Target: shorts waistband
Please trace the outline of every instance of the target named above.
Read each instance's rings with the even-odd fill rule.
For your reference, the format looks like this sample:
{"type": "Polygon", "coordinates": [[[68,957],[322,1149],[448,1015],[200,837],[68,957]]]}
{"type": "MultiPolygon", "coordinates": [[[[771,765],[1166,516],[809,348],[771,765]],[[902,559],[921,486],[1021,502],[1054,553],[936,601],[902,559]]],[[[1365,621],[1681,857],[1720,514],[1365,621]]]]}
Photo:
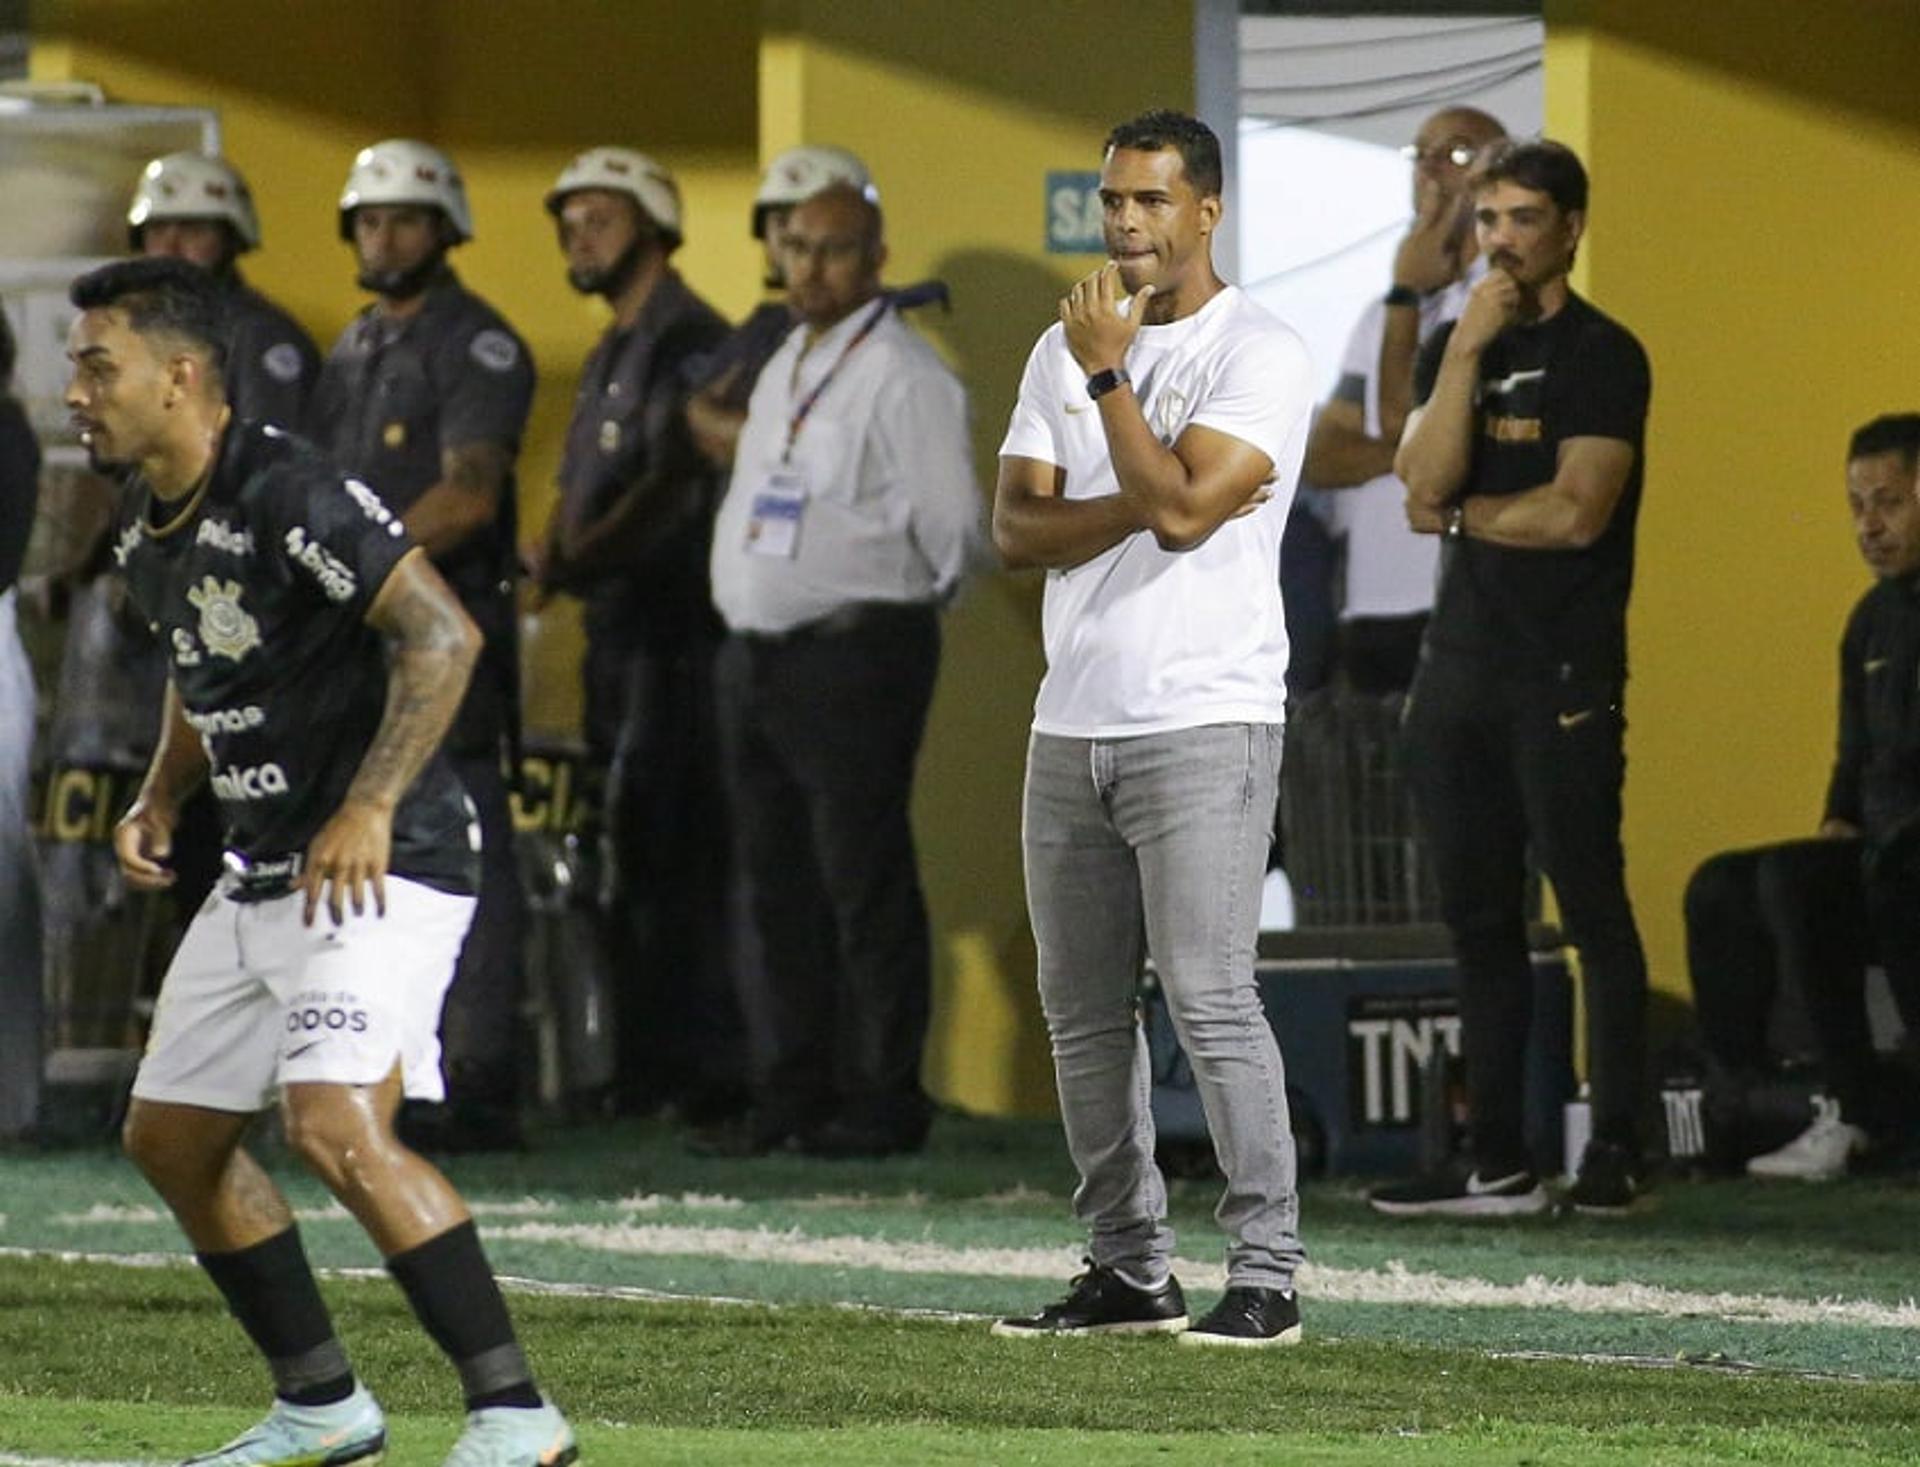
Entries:
{"type": "Polygon", "coordinates": [[[261,902],[282,897],[292,891],[300,876],[304,865],[304,856],[300,853],[277,857],[249,857],[231,850],[222,853],[223,870],[219,889],[228,899],[243,903],[261,902]]]}
{"type": "Polygon", "coordinates": [[[926,602],[880,602],[854,602],[814,620],[779,632],[748,631],[735,634],[756,645],[781,645],[826,639],[889,626],[900,626],[937,619],[937,608],[926,602]]]}

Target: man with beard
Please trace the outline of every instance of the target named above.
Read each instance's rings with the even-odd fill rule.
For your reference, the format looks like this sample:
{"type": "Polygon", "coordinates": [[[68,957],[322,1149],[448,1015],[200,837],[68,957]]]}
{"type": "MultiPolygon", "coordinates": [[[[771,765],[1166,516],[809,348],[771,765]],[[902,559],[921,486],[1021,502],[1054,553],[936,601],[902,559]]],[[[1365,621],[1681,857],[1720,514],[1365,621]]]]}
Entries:
{"type": "Polygon", "coordinates": [[[707,566],[717,482],[713,469],[694,451],[684,418],[686,365],[727,336],[727,322],[691,291],[669,261],[682,242],[681,199],[673,176],[652,158],[625,147],[596,147],[570,161],[546,197],[574,289],[605,299],[614,318],[584,366],[560,472],[560,501],[543,542],[526,557],[539,588],[578,595],[586,605],[585,732],[590,756],[607,771],[606,801],[617,871],[614,936],[631,978],[619,1003],[620,1102],[635,1110],[672,1102],[695,1124],[715,1120],[741,1101],[744,1047],[728,957],[726,820],[715,751],[713,665],[722,630],[710,600],[707,566]]]}
{"type": "Polygon", "coordinates": [[[1376,1211],[1405,1216],[1501,1217],[1544,1212],[1550,1205],[1524,1141],[1523,1076],[1532,1019],[1533,972],[1526,940],[1525,869],[1530,852],[1552,884],[1566,932],[1581,954],[1594,1129],[1567,1200],[1582,1213],[1624,1215],[1640,1196],[1643,1174],[1637,1135],[1645,1056],[1646,961],[1627,893],[1621,840],[1626,632],[1650,383],[1648,358],[1634,335],[1570,290],[1568,278],[1587,218],[1588,176],[1578,157],[1562,144],[1539,140],[1495,145],[1472,186],[1478,245],[1491,264],[1458,317],[1426,343],[1416,372],[1413,412],[1393,467],[1406,485],[1409,524],[1445,538],[1442,580],[1405,714],[1408,760],[1457,960],[1471,1139],[1469,1165],[1370,1193],[1376,1211]]]}
{"type": "Polygon", "coordinates": [[[470,804],[439,749],[479,650],[479,632],[385,506],[297,439],[272,426],[234,421],[222,391],[223,326],[207,275],[176,260],[134,260],[107,266],[74,282],[67,405],[90,456],[127,477],[114,553],[133,601],[168,651],[170,675],[158,744],[137,797],[114,830],[114,848],[129,886],[156,891],[172,884],[171,842],[183,796],[209,782],[221,804],[229,868],[218,895],[200,908],[164,982],[125,1123],[124,1147],[176,1216],[203,1268],[271,1371],[275,1398],[268,1416],[220,1450],[192,1459],[203,1467],[344,1467],[383,1459],[387,1423],[336,1335],[286,1198],[242,1144],[256,1112],[277,1098],[289,1146],[369,1235],[423,1327],[457,1370],[469,1415],[448,1467],[564,1467],[579,1457],[570,1427],[538,1391],[467,1207],[442,1174],[393,1135],[401,1095],[439,1094],[437,1016],[475,900],[470,804]]]}
{"type": "Polygon", "coordinates": [[[1404,512],[1405,488],[1392,474],[1392,461],[1411,406],[1413,371],[1420,344],[1444,323],[1457,317],[1472,286],[1487,269],[1472,227],[1469,181],[1474,163],[1488,145],[1506,135],[1500,122],[1478,109],[1456,106],[1428,117],[1404,152],[1412,164],[1415,220],[1395,253],[1390,289],[1363,312],[1352,333],[1333,396],[1319,409],[1308,444],[1302,479],[1318,490],[1336,491],[1327,504],[1333,532],[1345,542],[1337,660],[1348,685],[1362,694],[1404,692],[1411,682],[1438,575],[1439,542],[1409,529],[1404,512]]]}
{"type": "Polygon", "coordinates": [[[145,167],[127,215],[131,249],[142,256],[180,258],[208,270],[220,285],[227,326],[228,392],[234,415],[243,421],[272,422],[293,431],[303,431],[307,404],[320,370],[320,356],[309,336],[286,312],[246,284],[237,266],[237,256],[260,247],[261,232],[253,199],[245,179],[228,161],[192,152],[176,152],[155,159],[145,167]]]}
{"type": "Polygon", "coordinates": [[[339,201],[339,233],[355,249],[359,285],[376,296],[339,338],[325,363],[314,404],[315,440],[348,475],[370,487],[432,559],[483,632],[486,647],[448,741],[448,751],[478,810],[484,858],[479,904],[448,1001],[445,1023],[450,1099],[447,1115],[421,1114],[421,1139],[455,1148],[517,1142],[515,1018],[522,981],[520,954],[524,917],[502,761],[518,738],[514,588],[516,499],[513,468],[534,390],[534,368],[523,341],[491,307],[463,287],[445,257],[474,233],[463,182],[449,157],[417,140],[388,140],[360,151],[339,201]]]}

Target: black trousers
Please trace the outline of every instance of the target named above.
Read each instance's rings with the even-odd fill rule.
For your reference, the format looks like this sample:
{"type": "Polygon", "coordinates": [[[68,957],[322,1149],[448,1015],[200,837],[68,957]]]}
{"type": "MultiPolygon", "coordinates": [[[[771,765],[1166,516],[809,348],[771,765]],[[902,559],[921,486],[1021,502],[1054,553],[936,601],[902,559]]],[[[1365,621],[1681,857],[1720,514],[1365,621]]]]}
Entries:
{"type": "Polygon", "coordinates": [[[1920,874],[1898,858],[1870,861],[1857,839],[1807,839],[1715,855],[1701,866],[1690,881],[1685,900],[1688,958],[1702,1040],[1715,1061],[1736,1076],[1765,1072],[1772,1062],[1769,1021],[1784,990],[1796,993],[1806,1006],[1826,1086],[1848,1120],[1878,1130],[1893,1120],[1875,1061],[1865,1003],[1865,968],[1879,955],[1909,1033],[1920,1033],[1920,874]]]}
{"type": "Polygon", "coordinates": [[[927,1110],[919,1076],[930,1009],[930,935],[909,819],[912,779],[937,673],[940,638],[936,611],[926,606],[868,606],[817,629],[781,637],[731,636],[719,664],[721,727],[731,803],[764,962],[744,987],[755,1104],[800,1128],[829,1118],[911,1139],[924,1130],[927,1110]]]}
{"type": "Polygon", "coordinates": [[[1429,617],[1425,612],[1405,616],[1385,617],[1356,617],[1340,623],[1338,638],[1339,663],[1348,685],[1354,691],[1372,696],[1406,692],[1418,670],[1420,649],[1429,617]]]}
{"type": "Polygon", "coordinates": [[[1532,1020],[1531,968],[1526,935],[1525,886],[1528,850],[1553,884],[1566,934],[1580,952],[1585,991],[1587,1053],[1595,1139],[1636,1147],[1645,1063],[1646,962],[1625,886],[1620,835],[1624,717],[1618,682],[1534,680],[1505,677],[1471,659],[1430,647],[1408,697],[1406,729],[1417,809],[1430,847],[1459,968],[1464,1051],[1475,1161],[1484,1175],[1502,1175],[1530,1164],[1523,1138],[1524,1061],[1532,1020]]]}
{"type": "Polygon", "coordinates": [[[585,662],[586,734],[590,755],[607,770],[606,815],[616,871],[607,935],[619,998],[616,1025],[620,1102],[637,1111],[670,1101],[697,1113],[745,1089],[745,1040],[733,972],[741,955],[730,935],[731,843],[717,740],[714,674],[717,639],[696,634],[670,646],[631,645],[590,638],[585,662]]]}
{"type": "Polygon", "coordinates": [[[453,750],[449,757],[478,813],[482,841],[480,886],[473,921],[465,939],[443,1009],[442,1036],[450,1101],[514,1102],[523,1052],[520,1007],[524,986],[525,903],[516,859],[511,808],[498,754],[453,750]]]}

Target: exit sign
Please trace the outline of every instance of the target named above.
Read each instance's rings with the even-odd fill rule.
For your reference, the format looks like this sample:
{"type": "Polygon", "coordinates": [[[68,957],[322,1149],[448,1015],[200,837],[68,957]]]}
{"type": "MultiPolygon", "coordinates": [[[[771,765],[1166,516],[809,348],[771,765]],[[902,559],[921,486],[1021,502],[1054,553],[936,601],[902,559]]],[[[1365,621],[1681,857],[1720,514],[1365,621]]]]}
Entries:
{"type": "Polygon", "coordinates": [[[1046,250],[1050,253],[1105,253],[1102,230],[1102,211],[1098,193],[1100,174],[1095,171],[1049,171],[1046,176],[1045,207],[1046,250]]]}

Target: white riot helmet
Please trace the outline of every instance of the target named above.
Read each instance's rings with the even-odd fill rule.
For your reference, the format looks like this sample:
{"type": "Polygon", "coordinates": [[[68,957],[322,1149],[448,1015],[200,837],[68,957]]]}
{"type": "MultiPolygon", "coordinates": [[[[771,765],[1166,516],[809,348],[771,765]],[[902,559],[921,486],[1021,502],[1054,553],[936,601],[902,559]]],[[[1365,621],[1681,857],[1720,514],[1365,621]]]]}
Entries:
{"type": "Polygon", "coordinates": [[[171,220],[218,220],[230,225],[235,237],[235,254],[259,247],[261,237],[257,215],[249,187],[236,169],[223,160],[194,152],[176,152],[153,159],[143,171],[127,214],[130,248],[139,252],[147,223],[171,220]]]}
{"type": "Polygon", "coordinates": [[[838,147],[826,145],[804,145],[781,152],[766,169],[753,203],[752,233],[755,238],[765,238],[766,216],[770,210],[793,207],[834,184],[846,184],[856,189],[871,202],[878,202],[878,193],[863,162],[855,154],[838,147]]]}
{"type": "Polygon", "coordinates": [[[462,178],[450,158],[438,149],[416,140],[386,139],[361,150],[355,158],[339,200],[339,225],[342,239],[353,241],[352,212],[365,205],[415,205],[439,208],[461,243],[473,239],[471,215],[462,178]]]}
{"type": "Polygon", "coordinates": [[[544,199],[547,211],[558,219],[566,197],[577,191],[596,189],[622,194],[635,202],[653,225],[677,245],[683,238],[681,206],[678,184],[669,170],[638,150],[615,146],[600,146],[581,153],[568,163],[544,199]]]}

